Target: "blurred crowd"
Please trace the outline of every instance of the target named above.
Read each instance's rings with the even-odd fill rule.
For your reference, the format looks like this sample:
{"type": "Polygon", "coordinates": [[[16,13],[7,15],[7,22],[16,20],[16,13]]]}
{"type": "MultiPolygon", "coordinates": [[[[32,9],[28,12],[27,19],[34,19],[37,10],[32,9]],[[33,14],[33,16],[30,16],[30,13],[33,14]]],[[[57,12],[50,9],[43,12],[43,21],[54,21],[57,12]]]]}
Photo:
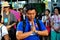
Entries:
{"type": "Polygon", "coordinates": [[[38,16],[35,16],[38,14],[35,8],[34,6],[33,8],[33,5],[28,4],[28,6],[24,6],[23,8],[19,8],[18,11],[17,11],[13,9],[11,4],[10,4],[6,1],[4,2],[3,3],[1,6],[0,21],[0,40],[60,40],[60,11],[59,7],[55,7],[53,11],[53,13],[51,13],[49,9],[45,9],[44,13],[44,17],[43,15],[41,19],[39,19],[38,16]],[[32,28],[30,28],[31,25],[32,28]],[[37,24],[36,22],[37,20],[37,24]],[[51,15],[52,14],[54,15],[51,15]],[[36,18],[36,19],[35,20],[35,18],[36,18]],[[38,26],[40,27],[37,27],[38,26]]]}

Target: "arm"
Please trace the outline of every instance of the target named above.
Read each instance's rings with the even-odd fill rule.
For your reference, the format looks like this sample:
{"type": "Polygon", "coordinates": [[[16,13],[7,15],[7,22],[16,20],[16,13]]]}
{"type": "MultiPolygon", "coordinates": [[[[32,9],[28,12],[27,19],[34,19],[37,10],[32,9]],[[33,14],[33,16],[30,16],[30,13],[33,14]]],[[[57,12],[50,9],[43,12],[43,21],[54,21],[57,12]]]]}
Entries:
{"type": "Polygon", "coordinates": [[[31,34],[35,31],[35,27],[33,27],[32,26],[31,31],[23,33],[23,29],[22,24],[23,23],[18,24],[16,35],[16,37],[18,40],[26,38],[29,36],[31,35],[29,34],[31,34]]]}
{"type": "Polygon", "coordinates": [[[35,31],[35,27],[32,27],[31,31],[23,33],[22,31],[18,31],[16,32],[16,36],[17,40],[23,39],[28,37],[29,35],[30,37],[30,33],[31,34],[35,31]]]}
{"type": "Polygon", "coordinates": [[[8,34],[4,36],[4,39],[6,40],[10,40],[8,34]]]}
{"type": "Polygon", "coordinates": [[[46,30],[42,31],[36,31],[37,34],[43,36],[48,36],[48,31],[46,30]]]}
{"type": "Polygon", "coordinates": [[[6,26],[8,30],[16,24],[17,23],[13,23],[13,24],[6,26]]]}
{"type": "Polygon", "coordinates": [[[17,40],[23,39],[29,37],[27,36],[31,36],[29,35],[33,33],[32,31],[24,33],[22,31],[18,31],[16,34],[16,36],[17,40]]]}
{"type": "Polygon", "coordinates": [[[48,36],[48,32],[43,22],[40,20],[39,22],[40,24],[39,29],[40,27],[40,31],[35,30],[35,31],[38,35],[47,36],[48,36]]]}
{"type": "Polygon", "coordinates": [[[4,11],[2,6],[1,12],[2,18],[1,23],[3,23],[3,11],[4,11]]]}

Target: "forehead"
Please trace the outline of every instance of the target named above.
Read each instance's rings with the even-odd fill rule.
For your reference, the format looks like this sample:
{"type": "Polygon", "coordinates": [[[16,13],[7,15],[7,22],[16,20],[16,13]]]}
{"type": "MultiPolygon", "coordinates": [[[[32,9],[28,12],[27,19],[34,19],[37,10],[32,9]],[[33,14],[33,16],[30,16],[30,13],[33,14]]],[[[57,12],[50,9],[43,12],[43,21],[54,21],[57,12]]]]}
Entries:
{"type": "Polygon", "coordinates": [[[45,12],[50,12],[46,10],[45,12]]]}
{"type": "Polygon", "coordinates": [[[57,7],[55,10],[59,11],[58,10],[57,7]]]}
{"type": "Polygon", "coordinates": [[[36,13],[36,10],[34,9],[30,10],[28,10],[27,13],[36,13]]]}

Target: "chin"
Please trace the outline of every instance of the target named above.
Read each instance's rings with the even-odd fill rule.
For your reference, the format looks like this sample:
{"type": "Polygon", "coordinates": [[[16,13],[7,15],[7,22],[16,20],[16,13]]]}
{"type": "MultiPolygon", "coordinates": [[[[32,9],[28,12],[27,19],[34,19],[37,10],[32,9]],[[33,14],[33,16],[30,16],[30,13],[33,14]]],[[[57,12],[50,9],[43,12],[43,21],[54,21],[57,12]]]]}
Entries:
{"type": "Polygon", "coordinates": [[[32,21],[30,20],[35,20],[31,18],[28,20],[32,21]]]}

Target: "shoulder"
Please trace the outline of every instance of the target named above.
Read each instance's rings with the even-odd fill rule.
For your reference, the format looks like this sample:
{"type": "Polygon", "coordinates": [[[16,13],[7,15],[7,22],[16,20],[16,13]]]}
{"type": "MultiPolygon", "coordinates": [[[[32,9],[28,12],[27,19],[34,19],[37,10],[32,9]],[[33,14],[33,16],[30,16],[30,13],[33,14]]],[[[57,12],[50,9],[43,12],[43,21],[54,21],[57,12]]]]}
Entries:
{"type": "Polygon", "coordinates": [[[43,21],[41,20],[37,20],[41,23],[43,21]]]}
{"type": "Polygon", "coordinates": [[[43,20],[39,20],[40,25],[44,25],[45,24],[41,21],[43,20]]]}
{"type": "Polygon", "coordinates": [[[2,28],[6,26],[2,24],[1,25],[2,28]]]}
{"type": "Polygon", "coordinates": [[[21,21],[18,23],[18,27],[19,26],[23,25],[23,21],[21,21]]]}
{"type": "Polygon", "coordinates": [[[40,26],[41,31],[42,30],[46,30],[46,28],[43,22],[41,21],[43,20],[39,20],[40,26]]]}
{"type": "Polygon", "coordinates": [[[22,31],[23,29],[22,25],[23,27],[23,22],[22,21],[18,23],[17,27],[17,31],[22,31]]]}
{"type": "Polygon", "coordinates": [[[6,26],[4,25],[2,25],[2,29],[6,29],[6,26]]]}
{"type": "Polygon", "coordinates": [[[22,24],[24,22],[22,21],[21,21],[17,24],[22,24]]]}
{"type": "Polygon", "coordinates": [[[41,16],[44,17],[46,16],[41,16]]]}

